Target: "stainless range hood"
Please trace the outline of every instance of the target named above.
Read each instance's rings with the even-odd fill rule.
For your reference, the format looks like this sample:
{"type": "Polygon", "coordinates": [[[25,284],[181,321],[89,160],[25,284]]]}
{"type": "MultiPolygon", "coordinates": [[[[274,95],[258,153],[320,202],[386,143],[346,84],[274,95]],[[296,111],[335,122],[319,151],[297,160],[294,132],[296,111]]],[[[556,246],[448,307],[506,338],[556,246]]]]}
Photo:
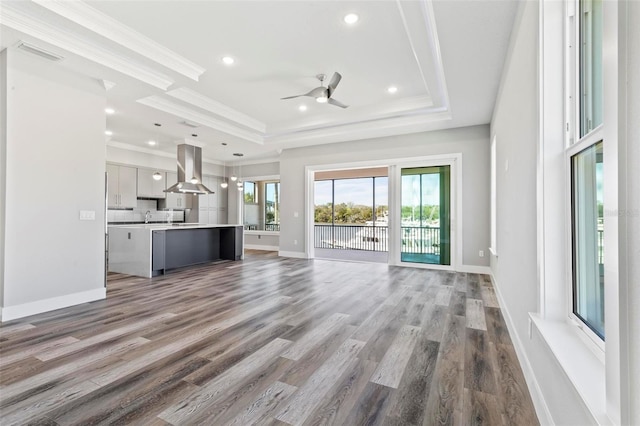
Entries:
{"type": "Polygon", "coordinates": [[[200,147],[186,144],[181,144],[177,146],[177,168],[178,182],[165,190],[164,192],[173,193],[187,193],[200,195],[203,194],[211,194],[215,192],[212,191],[202,184],[202,151],[200,147]],[[192,183],[192,179],[197,181],[197,183],[192,183]]]}

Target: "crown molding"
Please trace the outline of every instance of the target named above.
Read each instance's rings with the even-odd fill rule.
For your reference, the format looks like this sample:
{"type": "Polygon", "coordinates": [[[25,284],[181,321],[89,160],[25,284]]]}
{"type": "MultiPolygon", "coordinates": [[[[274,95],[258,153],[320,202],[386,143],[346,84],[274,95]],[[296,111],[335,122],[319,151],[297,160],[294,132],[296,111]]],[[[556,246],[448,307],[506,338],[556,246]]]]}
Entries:
{"type": "Polygon", "coordinates": [[[262,122],[199,93],[193,90],[186,88],[179,88],[167,92],[166,94],[187,103],[205,110],[211,113],[230,120],[238,124],[261,133],[266,132],[266,125],[262,122]]]}
{"type": "Polygon", "coordinates": [[[125,150],[139,152],[157,156],[161,157],[170,158],[174,159],[176,157],[175,153],[171,154],[166,152],[138,146],[122,142],[110,140],[105,145],[125,150]]]}
{"type": "Polygon", "coordinates": [[[261,145],[264,143],[262,133],[253,132],[214,118],[166,99],[160,96],[153,95],[136,101],[139,103],[202,125],[227,134],[261,145]]]}
{"type": "Polygon", "coordinates": [[[81,1],[55,0],[31,0],[35,3],[61,16],[134,52],[193,80],[198,81],[200,76],[204,73],[206,69],[190,61],[178,54],[94,8],[81,1]]]}
{"type": "Polygon", "coordinates": [[[435,124],[453,119],[451,113],[442,107],[418,112],[413,114],[348,124],[320,129],[265,136],[265,146],[270,146],[286,148],[290,148],[292,144],[305,146],[316,143],[331,143],[373,138],[431,130],[435,124]]]}
{"type": "Polygon", "coordinates": [[[409,44],[427,92],[432,96],[435,105],[443,106],[449,109],[450,105],[437,29],[432,2],[427,0],[421,0],[413,2],[404,2],[400,0],[396,0],[403,25],[408,38],[409,44]],[[433,73],[425,73],[425,69],[430,69],[433,73]]]}
{"type": "MultiPolygon", "coordinates": [[[[130,144],[122,142],[112,141],[108,141],[105,145],[112,147],[125,150],[143,153],[160,157],[175,159],[177,155],[174,153],[169,153],[164,151],[160,151],[130,144]]],[[[223,162],[219,160],[214,160],[207,158],[203,157],[202,160],[204,162],[215,165],[223,165],[223,162]]]]}
{"type": "Polygon", "coordinates": [[[134,62],[130,59],[113,53],[97,45],[84,41],[79,37],[72,35],[62,27],[56,27],[20,8],[20,4],[28,2],[12,2],[3,2],[0,8],[0,19],[3,25],[16,30],[94,62],[122,73],[152,86],[165,90],[174,83],[169,77],[134,62]]]}
{"type": "Polygon", "coordinates": [[[416,96],[418,97],[405,98],[387,102],[382,105],[368,106],[358,108],[356,112],[354,107],[349,116],[344,118],[339,112],[335,114],[329,114],[322,116],[304,118],[291,122],[277,124],[268,128],[267,137],[271,137],[289,133],[332,128],[332,127],[367,122],[389,118],[400,117],[406,115],[411,115],[420,114],[431,111],[439,112],[441,109],[434,108],[432,100],[430,96],[416,96]]]}

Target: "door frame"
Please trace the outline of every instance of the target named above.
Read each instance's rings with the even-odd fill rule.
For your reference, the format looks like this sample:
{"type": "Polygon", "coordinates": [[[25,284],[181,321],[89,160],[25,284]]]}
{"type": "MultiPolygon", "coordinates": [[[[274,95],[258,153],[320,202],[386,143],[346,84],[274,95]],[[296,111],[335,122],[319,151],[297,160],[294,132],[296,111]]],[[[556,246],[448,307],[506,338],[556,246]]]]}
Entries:
{"type": "Polygon", "coordinates": [[[394,242],[393,246],[394,250],[389,255],[389,263],[395,265],[429,269],[448,270],[455,271],[459,269],[462,258],[462,234],[461,230],[462,222],[462,153],[445,155],[430,156],[408,161],[400,161],[396,163],[393,172],[393,187],[391,191],[395,194],[394,201],[394,214],[389,213],[393,226],[390,226],[389,237],[394,242]],[[450,166],[450,239],[451,243],[450,254],[450,265],[443,265],[406,262],[401,261],[401,216],[400,211],[402,202],[401,197],[401,169],[406,168],[433,167],[436,166],[450,166]]]}
{"type": "Polygon", "coordinates": [[[315,209],[314,194],[315,171],[339,170],[378,167],[388,167],[389,191],[388,195],[389,205],[389,245],[388,264],[391,265],[430,269],[451,270],[460,270],[462,259],[462,153],[445,154],[415,157],[325,164],[305,166],[305,212],[304,216],[306,233],[305,244],[305,258],[315,258],[314,239],[314,215],[315,209]],[[401,185],[400,170],[404,167],[421,167],[427,165],[450,165],[451,172],[451,265],[420,264],[400,261],[400,240],[401,236],[400,227],[401,218],[399,212],[401,204],[401,185]]]}

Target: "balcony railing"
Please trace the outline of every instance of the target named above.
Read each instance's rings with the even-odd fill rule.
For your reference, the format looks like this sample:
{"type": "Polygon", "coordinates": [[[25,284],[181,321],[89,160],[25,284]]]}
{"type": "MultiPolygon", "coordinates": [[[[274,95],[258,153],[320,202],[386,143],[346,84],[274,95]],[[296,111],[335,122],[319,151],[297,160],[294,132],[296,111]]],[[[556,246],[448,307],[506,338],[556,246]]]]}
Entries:
{"type": "Polygon", "coordinates": [[[440,227],[412,227],[402,226],[402,243],[401,252],[404,253],[428,254],[439,255],[440,253],[440,227]]]}
{"type": "Polygon", "coordinates": [[[314,237],[315,248],[354,250],[377,251],[385,252],[388,251],[388,226],[345,225],[315,224],[314,237]]]}
{"type": "Polygon", "coordinates": [[[604,263],[603,252],[604,243],[603,236],[603,231],[602,229],[598,229],[598,261],[599,265],[604,263]]]}
{"type": "MultiPolygon", "coordinates": [[[[280,225],[278,224],[265,224],[264,227],[264,231],[280,231],[280,225]]],[[[244,226],[244,230],[254,231],[257,230],[263,230],[259,225],[255,224],[245,224],[244,226]]]]}
{"type": "MultiPolygon", "coordinates": [[[[315,224],[314,235],[314,248],[375,251],[388,252],[388,226],[352,225],[315,224]]],[[[402,252],[440,255],[440,227],[408,227],[402,226],[401,230],[402,234],[402,252]]]]}

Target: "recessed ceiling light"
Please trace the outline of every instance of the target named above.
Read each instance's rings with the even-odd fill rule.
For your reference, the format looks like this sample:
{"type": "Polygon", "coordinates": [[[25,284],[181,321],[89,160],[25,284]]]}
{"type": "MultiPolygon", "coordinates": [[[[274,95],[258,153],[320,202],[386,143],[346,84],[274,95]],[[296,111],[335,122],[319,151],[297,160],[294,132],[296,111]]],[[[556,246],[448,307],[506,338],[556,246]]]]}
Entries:
{"type": "Polygon", "coordinates": [[[388,93],[393,94],[397,92],[398,90],[399,89],[395,86],[391,86],[387,88],[388,93]]]}
{"type": "Polygon", "coordinates": [[[307,106],[305,105],[300,105],[298,108],[299,110],[304,112],[305,111],[307,110],[307,106]]]}
{"type": "Polygon", "coordinates": [[[222,59],[222,62],[226,65],[230,65],[234,64],[235,61],[233,57],[228,56],[224,56],[222,59]]]}
{"type": "Polygon", "coordinates": [[[110,115],[115,113],[115,110],[112,108],[106,108],[105,111],[105,113],[110,115]]]}
{"type": "Polygon", "coordinates": [[[113,132],[109,130],[106,130],[105,133],[105,135],[110,136],[114,133],[113,132]]]}
{"type": "Polygon", "coordinates": [[[355,24],[358,21],[359,17],[357,14],[353,13],[350,13],[344,16],[344,22],[351,25],[351,24],[355,24]]]}
{"type": "Polygon", "coordinates": [[[147,143],[149,144],[147,145],[154,146],[158,143],[157,142],[153,140],[149,140],[147,143]]]}

